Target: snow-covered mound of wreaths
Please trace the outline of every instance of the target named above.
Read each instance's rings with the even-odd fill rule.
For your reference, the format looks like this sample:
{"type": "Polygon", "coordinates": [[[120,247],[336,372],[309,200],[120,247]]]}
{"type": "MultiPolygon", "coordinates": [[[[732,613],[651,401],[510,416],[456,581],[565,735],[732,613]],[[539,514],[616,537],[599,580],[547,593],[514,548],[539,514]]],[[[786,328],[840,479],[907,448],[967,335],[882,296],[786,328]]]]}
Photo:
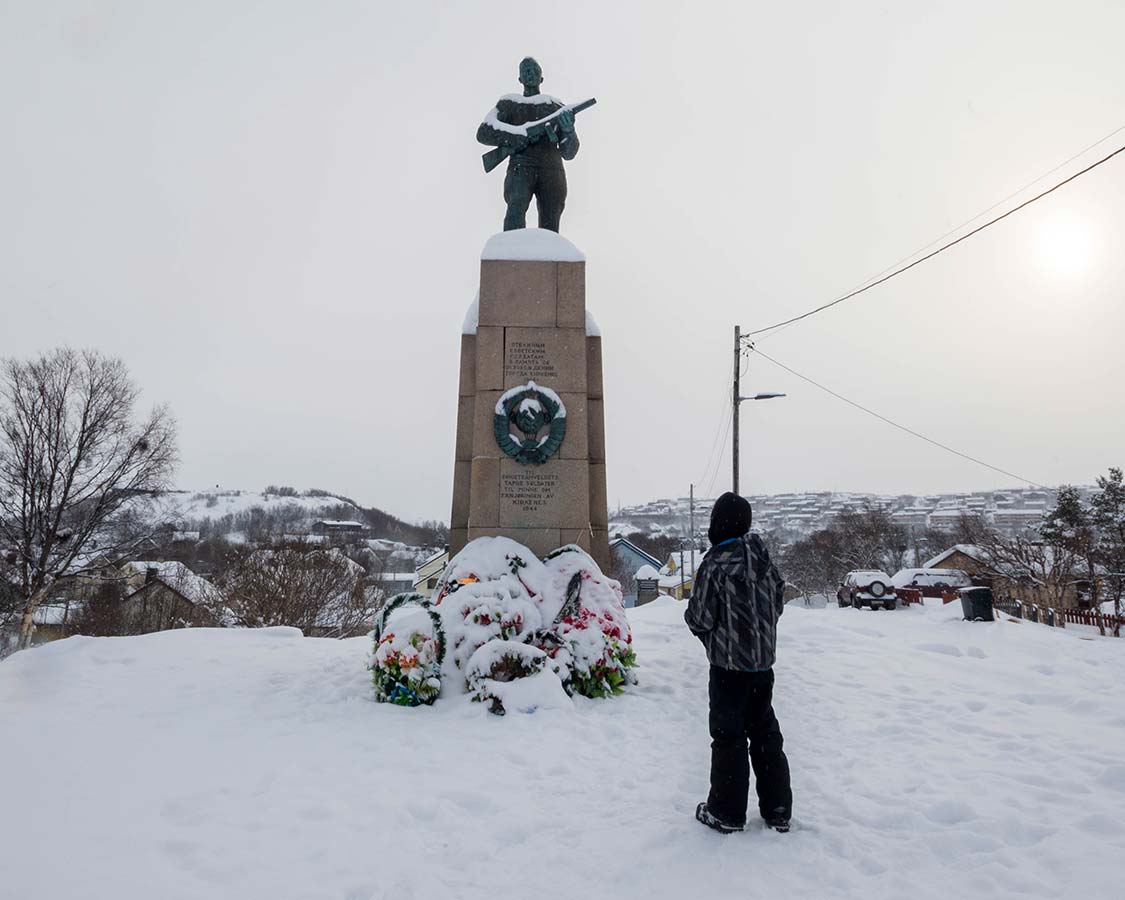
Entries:
{"type": "Polygon", "coordinates": [[[474,701],[488,702],[490,711],[503,715],[509,706],[523,711],[559,705],[575,694],[593,698],[613,696],[634,680],[632,638],[618,582],[607,577],[587,553],[575,545],[564,546],[541,560],[523,545],[504,537],[484,537],[469,543],[448,565],[432,600],[417,594],[398,594],[382,612],[375,622],[375,647],[371,664],[377,700],[411,706],[433,703],[440,694],[468,693],[474,701]]]}

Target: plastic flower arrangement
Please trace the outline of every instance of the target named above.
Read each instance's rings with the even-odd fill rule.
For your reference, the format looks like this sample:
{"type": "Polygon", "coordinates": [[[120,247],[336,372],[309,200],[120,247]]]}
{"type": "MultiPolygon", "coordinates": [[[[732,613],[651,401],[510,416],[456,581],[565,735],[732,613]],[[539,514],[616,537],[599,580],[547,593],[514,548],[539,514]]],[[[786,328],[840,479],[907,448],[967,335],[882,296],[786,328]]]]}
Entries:
{"type": "Polygon", "coordinates": [[[537,605],[520,582],[508,574],[498,579],[468,583],[444,600],[442,611],[444,627],[452,637],[452,658],[458,669],[464,670],[469,660],[479,648],[493,640],[525,642],[541,624],[541,616],[537,605]]]}
{"type": "Polygon", "coordinates": [[[438,698],[441,686],[441,669],[445,654],[445,639],[441,621],[428,599],[417,593],[405,593],[393,597],[375,619],[374,650],[370,667],[377,701],[404,706],[430,705],[438,698]],[[398,613],[392,628],[387,628],[393,613],[398,613]],[[420,615],[411,615],[410,606],[414,606],[420,615]]]}
{"type": "Polygon", "coordinates": [[[392,610],[410,602],[421,607],[438,625],[404,631],[399,623],[385,635],[377,622],[374,673],[378,698],[410,705],[432,702],[438,691],[446,636],[450,651],[443,667],[447,683],[456,677],[475,701],[488,702],[490,711],[503,715],[507,706],[527,711],[545,705],[567,704],[567,694],[598,698],[614,696],[636,680],[632,670],[636,661],[619,583],[605,576],[593,559],[576,545],[564,546],[541,561],[521,545],[502,536],[471,541],[446,567],[432,607],[418,595],[400,595],[388,606],[383,622],[392,610]]]}
{"type": "Polygon", "coordinates": [[[546,669],[547,655],[539,648],[519,642],[503,640],[494,640],[478,649],[473,655],[466,667],[466,689],[474,702],[489,702],[489,712],[499,715],[505,714],[503,685],[541,673],[546,669]]]}
{"type": "Polygon", "coordinates": [[[547,649],[552,658],[561,661],[558,668],[568,692],[598,698],[620,694],[627,684],[635,683],[634,667],[636,659],[619,583],[606,577],[588,554],[573,545],[556,551],[545,560],[545,565],[553,574],[557,594],[559,584],[566,583],[565,598],[550,631],[557,649],[547,649]]]}

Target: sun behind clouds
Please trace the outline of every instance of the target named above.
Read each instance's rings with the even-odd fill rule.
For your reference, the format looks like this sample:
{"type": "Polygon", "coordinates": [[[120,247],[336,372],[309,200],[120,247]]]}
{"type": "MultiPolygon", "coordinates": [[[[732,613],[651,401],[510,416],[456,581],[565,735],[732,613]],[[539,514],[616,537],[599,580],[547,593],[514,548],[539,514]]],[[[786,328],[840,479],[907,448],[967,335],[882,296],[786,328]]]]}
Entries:
{"type": "Polygon", "coordinates": [[[1036,254],[1041,266],[1055,277],[1070,279],[1078,278],[1087,274],[1094,264],[1097,250],[1095,232],[1090,223],[1074,214],[1060,213],[1048,217],[1040,224],[1036,238],[1036,254]]]}

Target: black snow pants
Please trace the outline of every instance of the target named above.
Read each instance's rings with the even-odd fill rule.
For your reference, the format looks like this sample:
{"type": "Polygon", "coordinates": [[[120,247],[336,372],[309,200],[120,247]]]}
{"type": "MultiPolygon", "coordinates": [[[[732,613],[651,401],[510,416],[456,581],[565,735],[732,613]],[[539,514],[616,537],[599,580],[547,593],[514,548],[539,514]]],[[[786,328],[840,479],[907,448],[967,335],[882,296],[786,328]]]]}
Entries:
{"type": "Polygon", "coordinates": [[[772,705],[773,671],[749,672],[734,671],[711,666],[709,684],[710,715],[709,723],[712,746],[710,789],[707,805],[710,812],[724,823],[741,826],[746,820],[751,764],[755,775],[759,812],[767,820],[790,817],[792,804],[789,767],[783,748],[783,738],[772,705]]]}

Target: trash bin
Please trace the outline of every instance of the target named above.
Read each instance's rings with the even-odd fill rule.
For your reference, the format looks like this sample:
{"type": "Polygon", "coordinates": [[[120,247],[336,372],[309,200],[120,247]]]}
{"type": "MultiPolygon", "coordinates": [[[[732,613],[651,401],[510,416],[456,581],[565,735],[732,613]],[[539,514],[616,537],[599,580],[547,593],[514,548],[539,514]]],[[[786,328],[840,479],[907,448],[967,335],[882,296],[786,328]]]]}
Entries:
{"type": "Polygon", "coordinates": [[[959,590],[964,619],[970,621],[994,621],[992,590],[987,587],[970,587],[959,590]]]}

